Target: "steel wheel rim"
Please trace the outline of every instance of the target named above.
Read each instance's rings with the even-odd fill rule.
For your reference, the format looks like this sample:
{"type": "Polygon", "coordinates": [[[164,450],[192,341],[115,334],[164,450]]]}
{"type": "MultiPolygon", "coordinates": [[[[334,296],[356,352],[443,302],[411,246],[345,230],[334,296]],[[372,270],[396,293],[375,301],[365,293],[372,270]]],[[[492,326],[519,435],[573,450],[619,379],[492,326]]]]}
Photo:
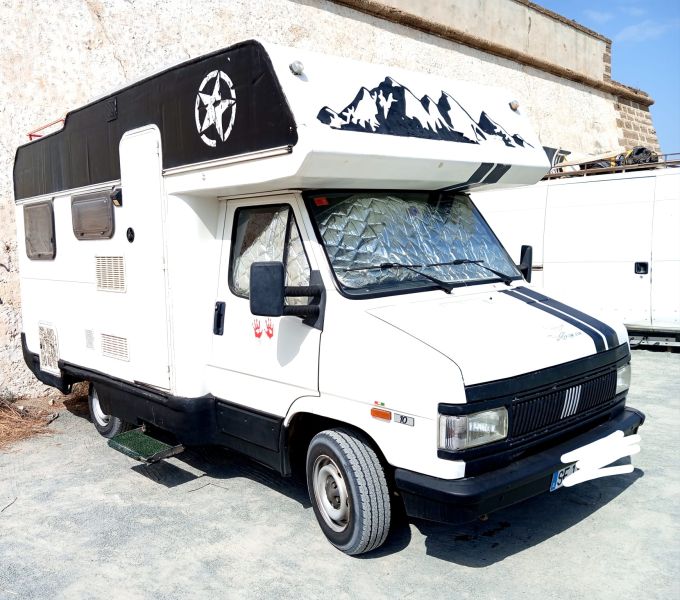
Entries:
{"type": "Polygon", "coordinates": [[[349,496],[345,480],[335,462],[326,455],[320,455],[314,462],[312,473],[312,484],[317,507],[325,523],[335,532],[342,532],[348,527],[350,516],[349,496]]]}
{"type": "Polygon", "coordinates": [[[110,416],[104,413],[101,407],[98,396],[95,390],[93,388],[92,395],[92,413],[95,420],[100,426],[105,427],[109,424],[110,416]]]}

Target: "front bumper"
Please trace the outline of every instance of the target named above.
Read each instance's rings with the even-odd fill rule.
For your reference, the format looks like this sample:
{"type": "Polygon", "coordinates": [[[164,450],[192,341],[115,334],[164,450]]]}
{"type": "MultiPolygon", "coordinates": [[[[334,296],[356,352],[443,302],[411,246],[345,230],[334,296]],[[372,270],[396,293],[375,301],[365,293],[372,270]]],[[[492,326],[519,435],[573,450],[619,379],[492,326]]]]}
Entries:
{"type": "Polygon", "coordinates": [[[515,462],[503,468],[473,477],[454,480],[445,480],[398,468],[395,471],[395,480],[409,516],[447,523],[458,524],[474,520],[480,516],[514,504],[549,490],[552,474],[564,466],[560,458],[565,453],[600,439],[618,430],[624,431],[624,435],[634,434],[645,421],[644,413],[631,408],[626,408],[617,417],[589,431],[561,444],[515,462]]]}

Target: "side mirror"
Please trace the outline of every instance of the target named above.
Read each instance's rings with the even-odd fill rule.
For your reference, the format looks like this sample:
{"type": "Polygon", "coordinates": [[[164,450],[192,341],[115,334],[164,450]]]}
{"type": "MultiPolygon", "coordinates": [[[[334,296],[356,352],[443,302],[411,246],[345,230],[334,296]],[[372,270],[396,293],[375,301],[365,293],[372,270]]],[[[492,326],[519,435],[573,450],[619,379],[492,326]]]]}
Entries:
{"type": "Polygon", "coordinates": [[[253,315],[269,317],[281,317],[284,313],[285,274],[283,262],[255,262],[251,264],[250,275],[250,310],[253,315]]]}
{"type": "Polygon", "coordinates": [[[522,245],[521,247],[519,270],[524,278],[527,282],[531,282],[533,256],[532,245],[522,245]]]}
{"type": "Polygon", "coordinates": [[[255,262],[251,264],[250,275],[250,310],[253,315],[269,317],[293,316],[302,318],[304,323],[315,328],[322,330],[325,307],[325,290],[318,271],[312,271],[310,278],[312,283],[308,286],[285,286],[285,270],[282,262],[255,262]],[[307,297],[311,299],[309,304],[297,305],[286,305],[284,300],[288,297],[307,297]]]}

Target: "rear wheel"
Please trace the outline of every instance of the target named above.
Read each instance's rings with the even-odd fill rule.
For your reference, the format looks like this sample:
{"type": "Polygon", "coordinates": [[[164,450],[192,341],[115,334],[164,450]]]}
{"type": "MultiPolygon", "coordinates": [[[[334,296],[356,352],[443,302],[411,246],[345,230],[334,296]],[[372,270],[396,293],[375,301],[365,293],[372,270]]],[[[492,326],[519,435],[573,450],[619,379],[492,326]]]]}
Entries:
{"type": "Polygon", "coordinates": [[[355,555],[370,551],[382,545],[388,534],[391,518],[390,500],[387,482],[381,463],[372,448],[355,433],[342,429],[334,429],[321,432],[312,439],[308,449],[306,466],[308,490],[315,514],[322,530],[331,543],[346,554],[355,555]]]}
{"type": "Polygon", "coordinates": [[[88,397],[88,402],[91,420],[98,432],[103,436],[107,438],[111,438],[118,434],[131,429],[131,426],[117,417],[106,414],[103,410],[100,403],[98,394],[94,384],[90,383],[88,397]]]}

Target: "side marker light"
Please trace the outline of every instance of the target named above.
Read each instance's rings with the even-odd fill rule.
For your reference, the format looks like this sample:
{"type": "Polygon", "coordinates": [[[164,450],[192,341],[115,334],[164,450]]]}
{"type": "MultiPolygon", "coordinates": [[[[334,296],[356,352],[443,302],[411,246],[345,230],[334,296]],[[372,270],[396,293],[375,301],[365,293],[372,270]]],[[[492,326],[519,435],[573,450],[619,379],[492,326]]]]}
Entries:
{"type": "Polygon", "coordinates": [[[392,412],[387,410],[376,408],[371,408],[371,416],[374,418],[389,421],[391,421],[392,417],[392,412]]]}

